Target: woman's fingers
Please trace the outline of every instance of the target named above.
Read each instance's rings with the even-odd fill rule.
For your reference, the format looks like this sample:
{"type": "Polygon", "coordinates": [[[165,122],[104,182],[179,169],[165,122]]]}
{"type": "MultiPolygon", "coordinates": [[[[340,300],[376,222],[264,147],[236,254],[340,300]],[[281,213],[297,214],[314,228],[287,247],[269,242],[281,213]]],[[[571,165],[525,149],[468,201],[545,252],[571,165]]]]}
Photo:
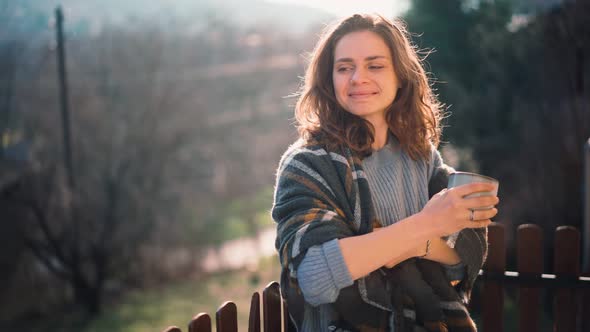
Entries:
{"type": "Polygon", "coordinates": [[[453,192],[460,197],[462,197],[478,192],[491,192],[495,189],[495,185],[490,183],[471,183],[462,185],[449,189],[450,192],[453,192]]]}
{"type": "Polygon", "coordinates": [[[430,219],[438,220],[445,232],[454,233],[457,229],[486,227],[492,222],[491,219],[499,212],[495,207],[499,202],[498,197],[489,195],[465,198],[465,196],[479,192],[492,192],[495,188],[494,184],[484,183],[473,183],[459,186],[449,189],[444,189],[429,201],[423,210],[430,219]]]}
{"type": "Polygon", "coordinates": [[[463,224],[463,228],[481,228],[489,226],[492,222],[491,218],[495,216],[498,211],[495,207],[491,209],[483,210],[476,210],[468,209],[466,215],[465,220],[466,220],[463,224]]]}
{"type": "Polygon", "coordinates": [[[465,205],[467,208],[471,209],[475,209],[485,207],[491,207],[497,205],[499,202],[499,198],[495,196],[481,196],[479,197],[475,197],[464,199],[465,205]]]}
{"type": "Polygon", "coordinates": [[[483,220],[471,222],[468,224],[466,228],[483,228],[488,226],[493,222],[489,219],[485,219],[487,220],[483,220]]]}
{"type": "Polygon", "coordinates": [[[492,209],[480,210],[468,209],[467,218],[465,218],[471,222],[476,222],[484,220],[488,220],[494,217],[498,212],[499,211],[495,208],[490,208],[492,209]]]}

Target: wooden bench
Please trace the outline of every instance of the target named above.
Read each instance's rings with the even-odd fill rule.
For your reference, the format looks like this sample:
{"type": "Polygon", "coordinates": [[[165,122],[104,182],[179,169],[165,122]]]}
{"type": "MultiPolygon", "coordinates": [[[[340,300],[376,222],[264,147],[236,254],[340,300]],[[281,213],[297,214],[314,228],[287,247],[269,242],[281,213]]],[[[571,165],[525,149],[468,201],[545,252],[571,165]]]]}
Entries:
{"type": "MultiPolygon", "coordinates": [[[[580,259],[581,252],[580,233],[576,228],[569,226],[559,226],[554,233],[554,259],[553,269],[556,274],[543,274],[543,246],[542,229],[533,223],[519,226],[517,232],[517,271],[506,271],[506,255],[505,228],[503,224],[494,223],[488,227],[489,250],[487,260],[476,283],[484,283],[481,295],[481,317],[480,330],[484,332],[504,332],[504,286],[511,285],[518,287],[518,331],[540,331],[540,322],[541,293],[543,289],[553,289],[553,332],[590,332],[590,277],[582,277],[580,273],[580,259]]],[[[287,305],[281,296],[279,284],[275,280],[266,286],[262,293],[262,307],[263,317],[261,317],[261,300],[258,291],[253,294],[250,307],[248,332],[283,332],[295,330],[289,326],[287,305]]],[[[217,332],[237,332],[237,308],[233,302],[227,301],[220,306],[215,315],[217,332]]],[[[188,332],[211,332],[211,317],[206,313],[200,313],[189,322],[188,332]]],[[[163,332],[182,332],[180,328],[174,326],[166,328],[163,332]]]]}

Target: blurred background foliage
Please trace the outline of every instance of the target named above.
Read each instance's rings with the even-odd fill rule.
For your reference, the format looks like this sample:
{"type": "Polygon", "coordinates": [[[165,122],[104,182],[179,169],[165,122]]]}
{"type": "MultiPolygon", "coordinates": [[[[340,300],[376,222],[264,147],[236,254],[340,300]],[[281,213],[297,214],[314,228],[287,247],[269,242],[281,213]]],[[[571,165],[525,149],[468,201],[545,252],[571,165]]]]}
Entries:
{"type": "MultiPolygon", "coordinates": [[[[68,186],[64,169],[53,11],[58,1],[4,1],[0,6],[0,210],[1,227],[0,282],[0,329],[97,331],[101,330],[156,331],[169,324],[185,323],[163,313],[176,307],[187,321],[195,312],[213,309],[228,298],[248,303],[251,292],[278,278],[277,258],[227,274],[223,265],[213,274],[202,266],[212,248],[219,248],[224,242],[258,234],[274,226],[270,218],[275,170],[282,151],[297,137],[293,124],[293,105],[305,64],[305,53],[311,50],[324,23],[334,18],[331,14],[298,5],[257,1],[152,1],[64,1],[65,23],[74,187],[68,186]]],[[[440,147],[447,162],[459,170],[480,172],[500,179],[501,206],[497,220],[507,226],[510,247],[516,225],[533,222],[544,227],[547,261],[551,260],[552,232],[558,224],[581,227],[583,210],[582,149],[590,134],[589,81],[590,10],[588,1],[468,0],[413,0],[402,15],[423,55],[435,89],[450,115],[445,121],[444,142],[440,147]]]]}

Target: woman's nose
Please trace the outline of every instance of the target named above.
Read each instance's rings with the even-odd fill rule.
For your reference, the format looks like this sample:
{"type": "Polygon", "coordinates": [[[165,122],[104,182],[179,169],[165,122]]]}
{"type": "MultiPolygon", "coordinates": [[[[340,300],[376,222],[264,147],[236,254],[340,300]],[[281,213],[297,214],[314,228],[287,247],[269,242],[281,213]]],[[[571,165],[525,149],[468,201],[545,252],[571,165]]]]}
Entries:
{"type": "Polygon", "coordinates": [[[367,77],[366,72],[362,69],[356,69],[352,74],[350,82],[354,84],[358,84],[367,81],[367,77]]]}

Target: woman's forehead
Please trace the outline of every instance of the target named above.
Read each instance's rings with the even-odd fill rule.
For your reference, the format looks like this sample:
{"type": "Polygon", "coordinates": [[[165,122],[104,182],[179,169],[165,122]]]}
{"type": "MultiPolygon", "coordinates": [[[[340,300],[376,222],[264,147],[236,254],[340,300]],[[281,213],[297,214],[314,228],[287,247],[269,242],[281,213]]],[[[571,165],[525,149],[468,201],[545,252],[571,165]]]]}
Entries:
{"type": "Polygon", "coordinates": [[[359,31],[346,34],[335,44],[334,57],[335,62],[344,61],[342,62],[359,61],[369,61],[377,59],[391,59],[390,51],[388,47],[381,37],[375,33],[370,31],[359,31]]]}

